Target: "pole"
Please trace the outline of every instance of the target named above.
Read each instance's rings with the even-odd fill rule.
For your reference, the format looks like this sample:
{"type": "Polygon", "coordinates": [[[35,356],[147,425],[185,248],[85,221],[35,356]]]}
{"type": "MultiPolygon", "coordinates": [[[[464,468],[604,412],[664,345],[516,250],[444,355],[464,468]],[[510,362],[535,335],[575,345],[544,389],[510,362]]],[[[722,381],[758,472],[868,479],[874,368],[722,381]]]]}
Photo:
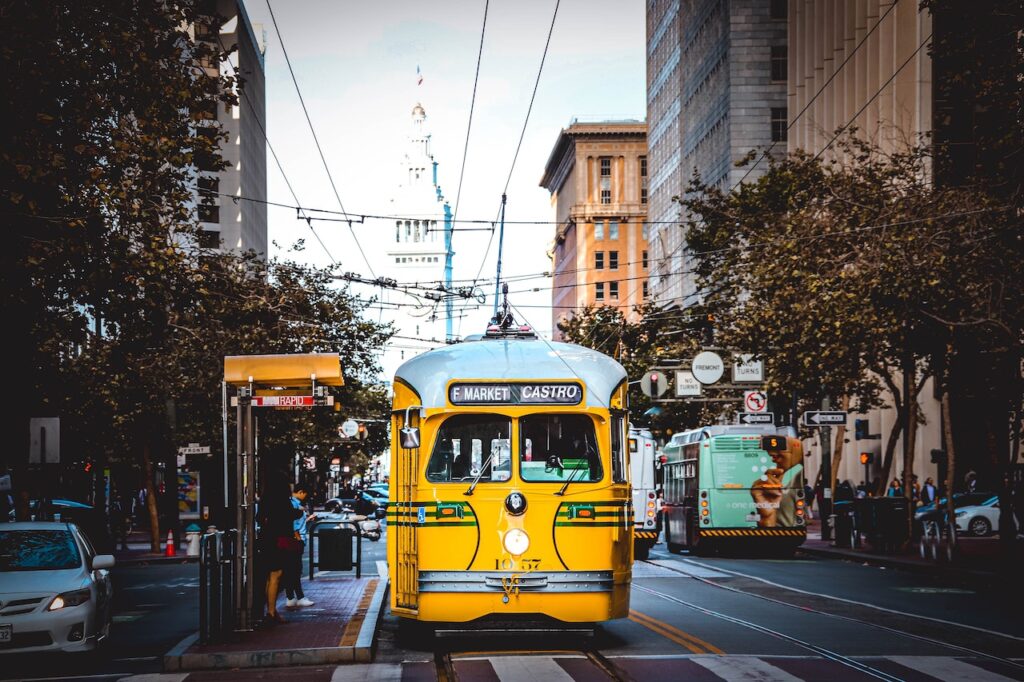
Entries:
{"type": "MultiPolygon", "coordinates": [[[[832,512],[832,482],[831,459],[831,427],[825,426],[819,428],[819,437],[821,442],[822,458],[821,462],[823,494],[820,513],[821,519],[821,540],[826,541],[832,540],[832,529],[829,523],[832,512]]],[[[821,409],[827,412],[830,408],[830,398],[827,396],[822,399],[821,409]]]]}
{"type": "Polygon", "coordinates": [[[229,506],[228,445],[228,394],[226,381],[222,381],[222,424],[223,456],[223,506],[226,510],[229,506]]]}
{"type": "Polygon", "coordinates": [[[500,290],[501,276],[503,241],[506,200],[508,198],[503,193],[502,198],[500,217],[499,239],[497,263],[496,284],[494,302],[493,315],[497,317],[500,290]]]}
{"type": "MultiPolygon", "coordinates": [[[[451,295],[453,260],[452,242],[453,228],[452,215],[450,205],[446,202],[444,206],[445,226],[444,230],[446,255],[445,256],[445,277],[446,297],[445,301],[446,321],[446,341],[451,341],[453,337],[453,300],[451,295]]],[[[434,168],[436,186],[436,169],[437,165],[435,161],[434,168]]]]}

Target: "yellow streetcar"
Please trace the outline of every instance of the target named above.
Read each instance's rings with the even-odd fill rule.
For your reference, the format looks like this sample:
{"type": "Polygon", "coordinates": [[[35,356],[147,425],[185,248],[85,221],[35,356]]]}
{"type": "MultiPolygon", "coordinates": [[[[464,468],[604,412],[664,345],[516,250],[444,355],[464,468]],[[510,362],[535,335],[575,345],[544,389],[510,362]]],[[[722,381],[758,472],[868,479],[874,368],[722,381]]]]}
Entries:
{"type": "Polygon", "coordinates": [[[507,317],[506,326],[492,324],[481,338],[420,354],[398,368],[394,382],[388,546],[392,611],[403,618],[432,623],[555,619],[567,623],[592,623],[628,616],[632,560],[633,524],[627,445],[627,376],[621,365],[606,355],[575,345],[545,342],[507,317]]]}

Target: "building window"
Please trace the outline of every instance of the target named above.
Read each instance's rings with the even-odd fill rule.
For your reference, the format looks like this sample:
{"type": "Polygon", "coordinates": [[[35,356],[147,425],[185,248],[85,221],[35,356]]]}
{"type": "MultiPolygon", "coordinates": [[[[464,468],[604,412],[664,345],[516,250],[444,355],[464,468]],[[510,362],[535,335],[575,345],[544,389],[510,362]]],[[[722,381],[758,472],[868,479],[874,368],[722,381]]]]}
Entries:
{"type": "Polygon", "coordinates": [[[642,268],[646,270],[647,268],[648,270],[648,251],[643,249],[642,254],[642,268]]]}
{"type": "Polygon", "coordinates": [[[594,223],[594,237],[595,241],[600,241],[604,239],[604,221],[599,221],[594,223]]]}
{"type": "Polygon", "coordinates": [[[595,300],[599,301],[603,301],[605,297],[605,291],[603,282],[599,282],[595,284],[595,300]]]}
{"type": "Polygon", "coordinates": [[[618,299],[618,293],[619,289],[617,280],[609,283],[609,295],[611,299],[618,299]]]}
{"type": "Polygon", "coordinates": [[[595,269],[600,270],[604,269],[604,251],[595,251],[595,269]]]}
{"type": "Polygon", "coordinates": [[[619,222],[614,220],[609,223],[609,240],[615,240],[619,239],[619,222]]]}
{"type": "Polygon", "coordinates": [[[640,167],[640,174],[641,178],[646,178],[648,174],[647,169],[647,157],[639,157],[640,167]]]}
{"type": "Polygon", "coordinates": [[[198,241],[200,247],[206,249],[215,249],[220,247],[220,232],[213,230],[203,230],[199,232],[198,241]]]}
{"type": "Polygon", "coordinates": [[[396,239],[396,243],[400,242],[401,230],[401,221],[396,221],[396,231],[395,235],[396,239]]]}
{"type": "Polygon", "coordinates": [[[649,286],[648,281],[642,281],[642,293],[643,299],[649,299],[649,286]]]}
{"type": "Polygon", "coordinates": [[[770,17],[773,19],[781,19],[783,20],[787,18],[787,0],[771,0],[770,5],[770,17]]]}
{"type": "Polygon", "coordinates": [[[203,203],[198,206],[198,214],[200,222],[215,223],[220,223],[219,206],[216,205],[203,203]]]}
{"type": "Polygon", "coordinates": [[[601,204],[611,204],[611,157],[600,157],[600,176],[599,180],[600,200],[601,204]]]}
{"type": "Polygon", "coordinates": [[[771,46],[771,81],[783,81],[787,80],[787,46],[771,46]]]}
{"type": "Polygon", "coordinates": [[[648,204],[648,190],[646,187],[642,187],[640,193],[640,200],[642,204],[648,204]]]}
{"type": "Polygon", "coordinates": [[[618,270],[618,251],[609,251],[609,270],[618,270]]]}
{"type": "Polygon", "coordinates": [[[773,107],[771,110],[771,138],[773,142],[787,141],[787,107],[773,107]]]}

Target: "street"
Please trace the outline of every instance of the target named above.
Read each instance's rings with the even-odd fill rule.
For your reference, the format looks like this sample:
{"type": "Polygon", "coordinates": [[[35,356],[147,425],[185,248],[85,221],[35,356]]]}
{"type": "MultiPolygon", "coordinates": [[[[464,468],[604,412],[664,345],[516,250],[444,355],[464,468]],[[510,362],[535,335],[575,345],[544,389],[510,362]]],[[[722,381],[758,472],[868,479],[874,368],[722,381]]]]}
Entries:
{"type": "MultiPolygon", "coordinates": [[[[928,576],[800,554],[792,561],[741,557],[696,558],[665,553],[662,544],[652,551],[650,560],[634,562],[630,618],[601,624],[591,638],[546,633],[525,635],[479,634],[433,638],[406,626],[386,611],[382,617],[375,661],[370,665],[200,672],[155,678],[170,680],[316,679],[349,680],[604,680],[749,679],[782,680],[939,679],[988,680],[1024,679],[1024,624],[996,584],[982,590],[928,576]]],[[[160,672],[160,656],[196,629],[198,576],[196,564],[170,563],[116,568],[117,604],[111,641],[97,653],[83,657],[7,657],[0,672],[2,679],[119,679],[160,672]]],[[[364,571],[372,573],[385,556],[385,542],[363,542],[364,571]]]]}

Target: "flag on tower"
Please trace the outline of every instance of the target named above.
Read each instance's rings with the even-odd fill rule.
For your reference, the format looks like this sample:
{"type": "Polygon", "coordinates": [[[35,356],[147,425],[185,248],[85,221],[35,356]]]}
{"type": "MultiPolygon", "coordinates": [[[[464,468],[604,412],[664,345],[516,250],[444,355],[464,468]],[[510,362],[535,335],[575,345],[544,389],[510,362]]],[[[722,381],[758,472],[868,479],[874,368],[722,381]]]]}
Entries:
{"type": "Polygon", "coordinates": [[[423,77],[421,73],[420,67],[418,64],[416,68],[417,80],[417,85],[421,85],[423,82],[423,77]]]}

